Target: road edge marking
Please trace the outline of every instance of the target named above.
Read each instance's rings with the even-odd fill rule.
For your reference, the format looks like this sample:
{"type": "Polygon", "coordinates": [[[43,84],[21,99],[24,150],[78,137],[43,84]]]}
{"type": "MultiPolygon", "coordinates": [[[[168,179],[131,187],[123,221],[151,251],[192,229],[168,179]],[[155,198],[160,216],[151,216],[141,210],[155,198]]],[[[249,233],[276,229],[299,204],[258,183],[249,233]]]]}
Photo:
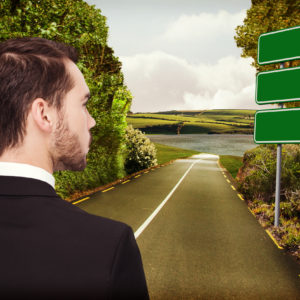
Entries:
{"type": "Polygon", "coordinates": [[[169,199],[174,192],[194,165],[197,162],[195,161],[188,169],[175,186],[167,196],[161,203],[146,220],[137,230],[134,234],[135,238],[137,239],[139,236],[146,228],[158,213],[169,199]]]}
{"type": "Polygon", "coordinates": [[[109,188],[105,190],[102,191],[103,193],[108,191],[114,189],[114,187],[110,187],[112,188],[109,188]]]}
{"type": "Polygon", "coordinates": [[[243,201],[244,201],[244,199],[242,195],[238,193],[239,194],[237,194],[239,198],[243,201]]]}
{"type": "Polygon", "coordinates": [[[87,200],[91,198],[90,197],[86,197],[86,198],[81,199],[77,201],[71,203],[75,205],[76,204],[87,200]]]}
{"type": "Polygon", "coordinates": [[[268,229],[265,230],[266,232],[275,244],[278,248],[282,250],[283,248],[284,250],[284,248],[280,246],[276,240],[269,231],[268,229]]]}
{"type": "Polygon", "coordinates": [[[250,211],[252,215],[256,218],[256,216],[249,206],[247,206],[249,211],[250,211]]]}

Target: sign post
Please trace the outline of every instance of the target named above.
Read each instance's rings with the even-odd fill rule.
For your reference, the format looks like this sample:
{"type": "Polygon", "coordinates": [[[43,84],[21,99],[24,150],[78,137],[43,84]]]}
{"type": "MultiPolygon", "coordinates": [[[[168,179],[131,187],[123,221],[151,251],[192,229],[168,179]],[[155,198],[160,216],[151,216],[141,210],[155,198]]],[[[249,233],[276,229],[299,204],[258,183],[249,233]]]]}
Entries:
{"type": "Polygon", "coordinates": [[[280,195],[281,177],[281,172],[282,148],[282,144],[278,144],[277,147],[277,156],[276,175],[276,182],[275,201],[275,213],[274,226],[276,226],[276,228],[279,224],[280,208],[280,195]]]}
{"type": "Polygon", "coordinates": [[[280,109],[260,111],[256,113],[255,118],[254,141],[259,144],[268,143],[277,143],[276,189],[275,194],[275,213],[274,226],[279,226],[280,206],[280,190],[281,172],[282,144],[295,143],[300,144],[300,132],[298,123],[300,119],[300,108],[288,109],[283,109],[283,103],[291,101],[300,101],[300,67],[285,69],[283,62],[296,59],[300,59],[300,26],[290,28],[261,34],[258,41],[258,63],[261,65],[272,64],[280,62],[280,70],[261,72],[257,75],[256,84],[256,95],[255,100],[257,104],[261,104],[280,103],[280,109]]]}

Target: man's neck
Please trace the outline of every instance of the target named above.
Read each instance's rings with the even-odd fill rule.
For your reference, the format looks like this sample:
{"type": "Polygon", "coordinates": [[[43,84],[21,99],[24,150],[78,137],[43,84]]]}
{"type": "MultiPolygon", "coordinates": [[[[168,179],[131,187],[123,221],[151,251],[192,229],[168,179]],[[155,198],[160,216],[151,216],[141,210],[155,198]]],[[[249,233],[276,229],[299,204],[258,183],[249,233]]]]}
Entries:
{"type": "Polygon", "coordinates": [[[0,157],[0,162],[8,162],[21,163],[30,165],[35,166],[41,168],[45,170],[51,174],[53,174],[53,169],[50,168],[50,164],[48,164],[44,162],[39,161],[38,157],[35,154],[35,157],[29,156],[24,153],[21,154],[23,155],[19,155],[20,151],[7,151],[1,156],[0,157]]]}

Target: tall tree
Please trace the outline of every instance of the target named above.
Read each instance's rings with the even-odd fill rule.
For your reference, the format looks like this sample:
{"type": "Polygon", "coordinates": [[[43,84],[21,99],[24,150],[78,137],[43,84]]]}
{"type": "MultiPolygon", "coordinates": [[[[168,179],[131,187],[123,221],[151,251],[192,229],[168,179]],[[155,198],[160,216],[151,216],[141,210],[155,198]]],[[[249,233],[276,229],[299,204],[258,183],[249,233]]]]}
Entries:
{"type": "Polygon", "coordinates": [[[0,5],[0,41],[16,37],[34,36],[41,37],[69,44],[75,47],[80,52],[80,60],[77,65],[83,73],[92,95],[88,108],[97,125],[92,129],[93,141],[87,158],[88,162],[87,168],[82,172],[61,171],[54,174],[56,178],[56,190],[61,196],[65,197],[77,190],[92,188],[124,176],[124,160],[122,155],[125,145],[126,116],[130,106],[132,98],[123,81],[123,75],[121,71],[121,64],[111,48],[107,45],[108,31],[105,17],[101,14],[101,10],[89,5],[82,0],[1,0],[0,5]]]}
{"type": "MultiPolygon", "coordinates": [[[[247,15],[244,21],[244,25],[237,26],[236,31],[237,35],[234,37],[236,41],[237,46],[242,48],[242,57],[252,57],[254,60],[252,64],[258,72],[275,69],[280,67],[280,64],[259,66],[257,62],[257,53],[258,39],[261,34],[267,32],[274,31],[295,26],[300,25],[300,0],[252,0],[251,8],[247,10],[247,15]]],[[[294,67],[300,65],[300,60],[296,60],[285,63],[285,67],[294,67]]],[[[300,107],[300,102],[289,102],[284,104],[287,107],[300,107]]]]}

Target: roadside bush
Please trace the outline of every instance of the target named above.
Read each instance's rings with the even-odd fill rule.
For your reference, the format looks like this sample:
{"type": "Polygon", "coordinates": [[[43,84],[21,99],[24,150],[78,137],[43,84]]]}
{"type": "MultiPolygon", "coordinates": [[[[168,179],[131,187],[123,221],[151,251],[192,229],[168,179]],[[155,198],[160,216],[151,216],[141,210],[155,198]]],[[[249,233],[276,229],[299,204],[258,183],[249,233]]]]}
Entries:
{"type": "MultiPolygon", "coordinates": [[[[277,154],[276,145],[261,145],[245,153],[243,159],[243,165],[238,172],[237,177],[239,191],[244,194],[245,197],[250,200],[259,199],[269,203],[273,202],[275,196],[276,174],[276,158],[277,154]]],[[[282,158],[281,190],[281,196],[282,200],[285,200],[298,190],[300,189],[300,145],[283,145],[282,158]]]]}
{"type": "Polygon", "coordinates": [[[262,225],[267,228],[279,239],[281,244],[300,260],[300,164],[300,145],[284,145],[282,151],[282,168],[279,227],[273,227],[274,222],[275,208],[274,200],[275,196],[276,166],[276,145],[262,145],[246,152],[243,158],[243,165],[239,170],[237,177],[239,191],[244,194],[248,204],[259,220],[262,225]]]}
{"type": "Polygon", "coordinates": [[[298,254],[299,259],[300,257],[300,229],[300,225],[299,221],[296,217],[288,220],[281,218],[281,222],[282,226],[280,226],[277,230],[278,234],[281,236],[283,244],[285,244],[287,248],[291,248],[297,251],[296,254],[298,254]]]}
{"type": "Polygon", "coordinates": [[[152,166],[157,165],[156,150],[155,145],[151,142],[149,138],[146,137],[144,133],[137,129],[134,129],[132,125],[130,125],[126,128],[125,137],[126,150],[125,155],[125,171],[129,174],[148,168],[152,166]]]}
{"type": "Polygon", "coordinates": [[[300,190],[295,190],[297,191],[286,191],[285,193],[286,199],[289,201],[280,203],[281,214],[285,217],[287,218],[290,217],[288,218],[298,217],[296,218],[300,219],[300,190]]]}

